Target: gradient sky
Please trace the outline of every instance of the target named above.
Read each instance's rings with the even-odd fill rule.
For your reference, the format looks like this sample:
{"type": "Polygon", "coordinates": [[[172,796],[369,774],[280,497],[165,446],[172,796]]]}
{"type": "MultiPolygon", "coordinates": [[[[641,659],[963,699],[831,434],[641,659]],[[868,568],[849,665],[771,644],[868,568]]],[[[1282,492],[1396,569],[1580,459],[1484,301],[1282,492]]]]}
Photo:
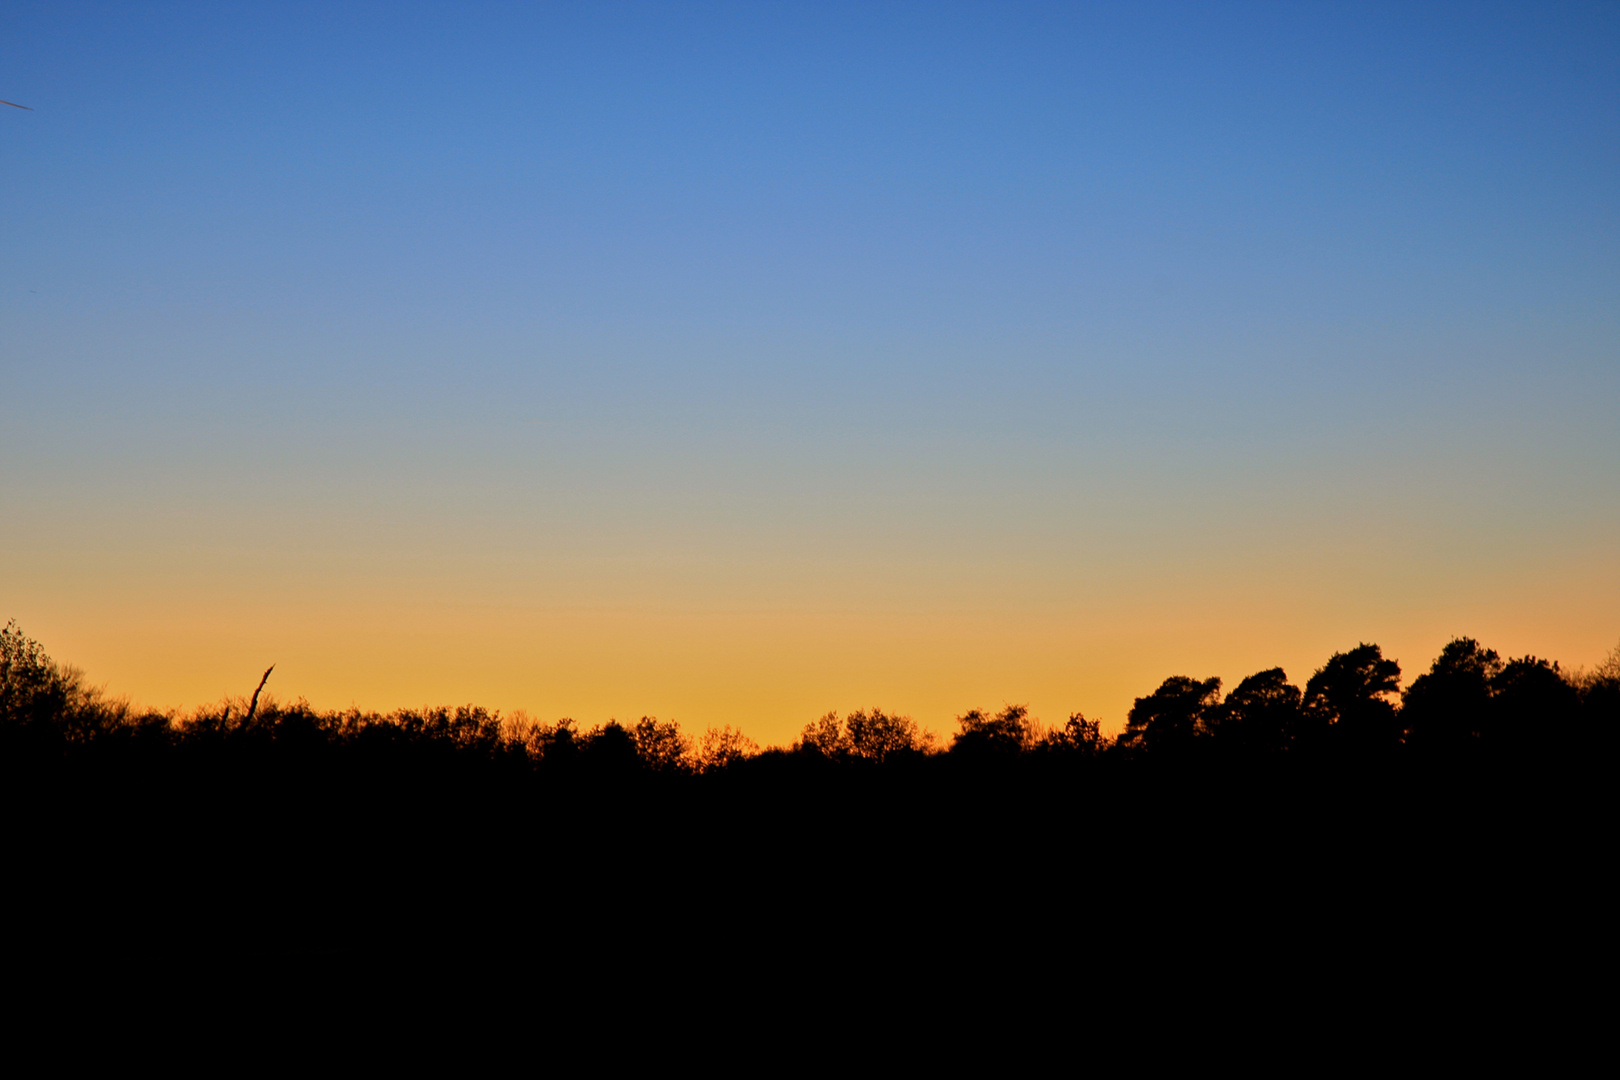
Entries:
{"type": "Polygon", "coordinates": [[[247,692],[273,660],[272,690],[325,707],[470,702],[591,723],[652,713],[691,728],[738,723],[762,742],[785,741],[820,712],[880,704],[946,735],[966,708],[1024,701],[1050,724],[1079,708],[1117,731],[1131,700],[1173,673],[1236,680],[1278,663],[1299,683],[1333,651],[1375,640],[1413,677],[1452,635],[1590,665],[1620,636],[1620,4],[1493,4],[77,4],[54,0],[0,8],[0,98],[32,106],[0,117],[0,613],[115,693],[173,708],[247,692]]]}

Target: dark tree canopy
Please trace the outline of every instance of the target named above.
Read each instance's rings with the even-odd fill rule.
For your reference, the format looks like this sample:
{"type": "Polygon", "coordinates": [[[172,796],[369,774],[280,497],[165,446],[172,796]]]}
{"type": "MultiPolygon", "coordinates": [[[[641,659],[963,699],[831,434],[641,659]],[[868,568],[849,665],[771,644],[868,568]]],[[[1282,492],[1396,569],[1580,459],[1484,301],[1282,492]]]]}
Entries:
{"type": "Polygon", "coordinates": [[[1119,739],[1105,738],[1098,722],[1075,712],[1061,728],[1047,729],[1021,703],[963,713],[946,755],[913,719],[876,708],[824,715],[805,727],[793,746],[761,749],[740,730],[711,728],[694,741],[672,721],[607,722],[583,731],[569,718],[546,724],[469,705],[377,712],[315,710],[308,702],[278,703],[273,695],[232,698],[185,715],[136,710],[87,686],[76,669],[58,664],[12,623],[0,631],[0,773],[25,777],[42,762],[113,761],[192,762],[199,775],[217,775],[219,766],[253,768],[268,776],[284,768],[362,769],[367,775],[420,778],[435,770],[572,783],[568,778],[609,779],[616,794],[637,783],[657,790],[714,775],[822,777],[843,769],[852,777],[984,774],[1011,777],[1027,762],[1035,774],[1076,778],[1113,776],[1114,762],[1191,760],[1212,771],[1234,764],[1256,777],[1249,764],[1267,760],[1350,773],[1400,761],[1514,763],[1535,757],[1539,769],[1563,754],[1603,762],[1620,726],[1620,648],[1594,670],[1567,671],[1532,655],[1506,661],[1471,638],[1456,637],[1400,697],[1400,666],[1367,642],[1330,657],[1300,691],[1279,667],[1255,672],[1221,699],[1221,680],[1173,676],[1133,703],[1119,739]]]}
{"type": "Polygon", "coordinates": [[[1496,742],[1517,737],[1551,745],[1578,737],[1579,716],[1582,703],[1580,690],[1564,677],[1555,663],[1531,656],[1509,660],[1491,679],[1491,702],[1480,732],[1489,741],[1496,742]]]}
{"type": "Polygon", "coordinates": [[[1027,707],[1022,705],[1008,705],[1000,712],[992,715],[975,708],[957,718],[960,730],[953,739],[950,749],[953,754],[970,756],[1015,757],[1033,744],[1034,732],[1029,720],[1027,707]]]}
{"type": "Polygon", "coordinates": [[[1048,732],[1041,744],[1041,749],[1049,754],[1090,759],[1100,758],[1111,747],[1112,741],[1101,733],[1100,722],[1089,720],[1080,712],[1070,714],[1063,727],[1048,732]]]}
{"type": "Polygon", "coordinates": [[[880,763],[921,748],[918,725],[908,717],[884,713],[880,708],[868,710],[856,710],[845,717],[845,731],[850,754],[859,759],[880,763]]]}
{"type": "Polygon", "coordinates": [[[1174,676],[1165,680],[1153,694],[1136,700],[1128,716],[1127,727],[1119,741],[1122,746],[1154,753],[1181,752],[1189,750],[1197,739],[1210,731],[1209,721],[1215,717],[1219,704],[1220,678],[1212,678],[1201,681],[1183,676],[1174,676]]]}
{"type": "Polygon", "coordinates": [[[1428,672],[1416,678],[1403,695],[1402,719],[1409,745],[1426,749],[1448,749],[1476,740],[1481,736],[1490,710],[1493,680],[1504,668],[1496,651],[1483,648],[1473,638],[1455,638],[1447,644],[1428,672]]]}
{"type": "Polygon", "coordinates": [[[72,696],[72,678],[50,659],[41,644],[26,637],[12,620],[0,632],[0,723],[8,727],[23,727],[58,716],[66,710],[72,696]]]}
{"type": "Polygon", "coordinates": [[[1363,643],[1348,652],[1334,654],[1308,681],[1303,698],[1303,735],[1311,742],[1328,737],[1344,749],[1360,751],[1386,751],[1398,745],[1401,739],[1401,726],[1396,707],[1388,698],[1399,690],[1400,673],[1398,662],[1384,658],[1378,645],[1363,643]]]}
{"type": "Polygon", "coordinates": [[[916,723],[908,717],[885,713],[881,708],[854,711],[841,721],[836,712],[829,712],[804,728],[793,749],[808,755],[842,761],[862,761],[880,764],[904,755],[921,753],[927,744],[916,723]]]}
{"type": "Polygon", "coordinates": [[[654,771],[663,772],[679,771],[690,750],[690,744],[682,735],[678,725],[673,722],[659,722],[655,718],[643,716],[631,731],[636,750],[643,763],[654,771]]]}
{"type": "Polygon", "coordinates": [[[1300,734],[1302,691],[1288,682],[1283,668],[1272,668],[1247,677],[1227,696],[1218,713],[1218,722],[1210,725],[1221,742],[1237,751],[1254,754],[1274,753],[1288,749],[1300,734]]]}

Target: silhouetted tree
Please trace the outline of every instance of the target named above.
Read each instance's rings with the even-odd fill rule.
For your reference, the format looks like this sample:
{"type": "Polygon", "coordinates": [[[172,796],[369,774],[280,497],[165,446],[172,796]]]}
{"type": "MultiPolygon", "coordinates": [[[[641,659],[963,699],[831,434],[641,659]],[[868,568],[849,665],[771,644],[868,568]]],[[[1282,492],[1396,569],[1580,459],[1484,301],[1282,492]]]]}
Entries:
{"type": "Polygon", "coordinates": [[[1582,701],[1578,688],[1563,676],[1556,664],[1530,655],[1507,662],[1491,679],[1491,701],[1480,732],[1487,742],[1505,747],[1510,743],[1527,748],[1536,747],[1544,752],[1556,747],[1568,753],[1580,743],[1579,722],[1582,701]]]}
{"type": "Polygon", "coordinates": [[[917,724],[908,717],[884,713],[880,708],[858,710],[845,717],[844,726],[849,752],[854,758],[879,763],[887,762],[901,755],[917,752],[922,749],[923,741],[917,724]]]}
{"type": "Polygon", "coordinates": [[[1400,744],[1402,728],[1395,706],[1387,699],[1399,689],[1400,669],[1396,661],[1383,658],[1378,645],[1363,643],[1346,653],[1336,653],[1307,681],[1303,702],[1303,726],[1296,743],[1316,744],[1324,735],[1340,748],[1356,752],[1386,751],[1400,744]]]}
{"type": "Polygon", "coordinates": [[[1426,751],[1452,750],[1478,740],[1487,721],[1491,702],[1492,681],[1504,668],[1496,651],[1484,648],[1472,638],[1462,637],[1448,642],[1427,673],[1416,678],[1404,693],[1401,719],[1409,746],[1426,751]]]}
{"type": "Polygon", "coordinates": [[[580,742],[576,722],[570,718],[562,718],[554,724],[535,723],[527,727],[522,740],[527,756],[533,761],[553,770],[565,768],[576,759],[580,749],[580,742]]]}
{"type": "Polygon", "coordinates": [[[1247,677],[1227,696],[1220,709],[1206,714],[1206,726],[1216,737],[1217,742],[1240,753],[1262,755],[1280,752],[1289,748],[1296,736],[1301,722],[1302,691],[1288,682],[1283,668],[1272,668],[1247,677]]]}
{"type": "Polygon", "coordinates": [[[798,741],[793,744],[792,751],[810,756],[839,760],[848,756],[848,742],[837,713],[830,711],[804,727],[798,741]]]}
{"type": "Polygon", "coordinates": [[[74,697],[74,680],[47,655],[42,645],[24,635],[12,619],[0,632],[0,726],[13,731],[35,728],[60,719],[74,697]]]}
{"type": "Polygon", "coordinates": [[[643,716],[631,732],[639,758],[645,767],[655,772],[668,773],[683,771],[689,766],[690,742],[682,736],[677,723],[672,722],[661,723],[654,718],[643,716]]]}
{"type": "Polygon", "coordinates": [[[708,728],[699,741],[696,756],[697,771],[707,773],[727,768],[758,754],[760,747],[740,730],[727,725],[720,728],[708,728]]]}
{"type": "Polygon", "coordinates": [[[836,712],[829,712],[805,727],[793,748],[796,752],[838,760],[850,760],[883,763],[904,755],[927,752],[930,737],[921,733],[916,723],[907,717],[884,713],[880,708],[851,712],[841,723],[836,712]]]}
{"type": "MultiPolygon", "coordinates": [[[[1120,775],[1097,724],[1074,712],[1060,730],[1047,731],[1019,704],[992,714],[975,708],[959,717],[950,760],[1006,763],[1010,767],[958,769],[932,757],[934,743],[910,718],[872,709],[823,716],[805,727],[792,752],[765,752],[733,727],[711,728],[693,746],[675,723],[644,716],[632,726],[611,721],[582,734],[571,719],[545,724],[468,705],[377,713],[317,710],[301,699],[288,705],[267,694],[231,698],[181,716],[135,712],[86,686],[77,670],[56,663],[12,622],[0,631],[0,790],[32,773],[60,780],[80,764],[118,763],[118,768],[84,775],[163,779],[182,769],[220,789],[239,783],[250,799],[281,792],[353,789],[376,780],[379,791],[467,793],[487,790],[578,791],[570,777],[613,779],[613,798],[671,791],[692,772],[714,772],[754,758],[738,775],[749,782],[707,787],[725,793],[785,778],[828,776],[815,760],[839,763],[851,792],[866,791],[869,776],[903,791],[933,790],[933,776],[974,776],[978,790],[1013,790],[1084,773],[1101,785],[1120,775]],[[907,759],[917,765],[879,773],[874,767],[907,759]],[[162,762],[156,772],[124,766],[136,762],[162,762]]],[[[1309,748],[1364,767],[1406,740],[1435,763],[1464,756],[1479,747],[1555,752],[1573,762],[1603,762],[1620,724],[1620,649],[1595,670],[1568,675],[1548,661],[1528,656],[1505,662],[1470,638],[1456,638],[1406,692],[1400,712],[1390,700],[1400,689],[1400,667],[1369,643],[1331,657],[1300,692],[1278,667],[1251,675],[1220,701],[1221,680],[1172,677],[1134,704],[1117,747],[1161,761],[1190,756],[1217,771],[1227,752],[1252,758],[1309,748]]]]}
{"type": "Polygon", "coordinates": [[[1099,723],[1085,718],[1081,712],[1071,713],[1064,726],[1048,732],[1039,745],[1042,751],[1063,756],[1074,756],[1093,759],[1102,756],[1111,744],[1111,740],[1101,734],[1099,723]]]}
{"type": "Polygon", "coordinates": [[[1008,705],[999,713],[990,716],[978,709],[971,710],[956,719],[960,729],[953,739],[950,748],[952,754],[969,757],[1012,758],[1035,746],[1038,738],[1034,726],[1030,720],[1027,707],[1022,705],[1008,705]]]}
{"type": "Polygon", "coordinates": [[[1119,746],[1129,750],[1139,750],[1155,753],[1184,753],[1190,751],[1197,739],[1207,732],[1206,719],[1218,708],[1221,679],[1213,678],[1201,681],[1182,676],[1167,678],[1152,695],[1136,699],[1128,715],[1126,729],[1119,739],[1119,746]]]}
{"type": "Polygon", "coordinates": [[[154,735],[168,731],[170,716],[155,712],[135,713],[125,700],[108,700],[98,688],[87,686],[79,668],[53,661],[38,641],[28,638],[12,619],[0,631],[0,740],[16,745],[54,745],[60,748],[83,746],[105,739],[136,737],[151,742],[154,735]]]}
{"type": "Polygon", "coordinates": [[[1571,680],[1580,692],[1581,706],[1578,742],[1588,748],[1590,752],[1606,756],[1612,750],[1620,729],[1620,644],[1594,670],[1581,672],[1571,680]]]}
{"type": "Polygon", "coordinates": [[[626,774],[640,769],[641,761],[633,734],[618,722],[610,721],[593,729],[582,739],[581,762],[594,771],[607,773],[626,774]]]}

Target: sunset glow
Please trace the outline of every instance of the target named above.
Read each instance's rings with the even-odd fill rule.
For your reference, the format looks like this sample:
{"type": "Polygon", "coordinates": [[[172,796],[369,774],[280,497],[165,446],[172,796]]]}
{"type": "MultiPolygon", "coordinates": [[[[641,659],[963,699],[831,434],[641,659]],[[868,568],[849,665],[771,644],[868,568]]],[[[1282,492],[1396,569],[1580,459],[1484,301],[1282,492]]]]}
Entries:
{"type": "Polygon", "coordinates": [[[881,705],[945,736],[965,709],[1023,703],[1050,725],[1079,710],[1117,733],[1133,700],[1173,673],[1235,682],[1277,664],[1300,684],[1334,651],[1374,641],[1411,676],[1464,633],[1501,652],[1591,665],[1620,642],[1620,9],[1613,5],[865,5],[189,5],[124,6],[15,5],[0,28],[0,96],[32,106],[0,118],[0,612],[113,694],[172,709],[247,693],[272,661],[274,694],[328,708],[470,703],[590,724],[650,715],[784,744],[820,713],[881,705]]]}

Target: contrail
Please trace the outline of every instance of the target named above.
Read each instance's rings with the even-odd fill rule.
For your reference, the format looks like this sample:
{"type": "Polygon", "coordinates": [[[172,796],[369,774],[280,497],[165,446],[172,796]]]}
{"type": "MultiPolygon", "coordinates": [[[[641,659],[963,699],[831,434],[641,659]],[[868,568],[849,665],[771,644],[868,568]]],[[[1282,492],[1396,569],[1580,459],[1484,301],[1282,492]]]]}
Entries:
{"type": "Polygon", "coordinates": [[[28,111],[35,111],[30,107],[6,101],[0,100],[0,104],[7,105],[28,111]]]}

